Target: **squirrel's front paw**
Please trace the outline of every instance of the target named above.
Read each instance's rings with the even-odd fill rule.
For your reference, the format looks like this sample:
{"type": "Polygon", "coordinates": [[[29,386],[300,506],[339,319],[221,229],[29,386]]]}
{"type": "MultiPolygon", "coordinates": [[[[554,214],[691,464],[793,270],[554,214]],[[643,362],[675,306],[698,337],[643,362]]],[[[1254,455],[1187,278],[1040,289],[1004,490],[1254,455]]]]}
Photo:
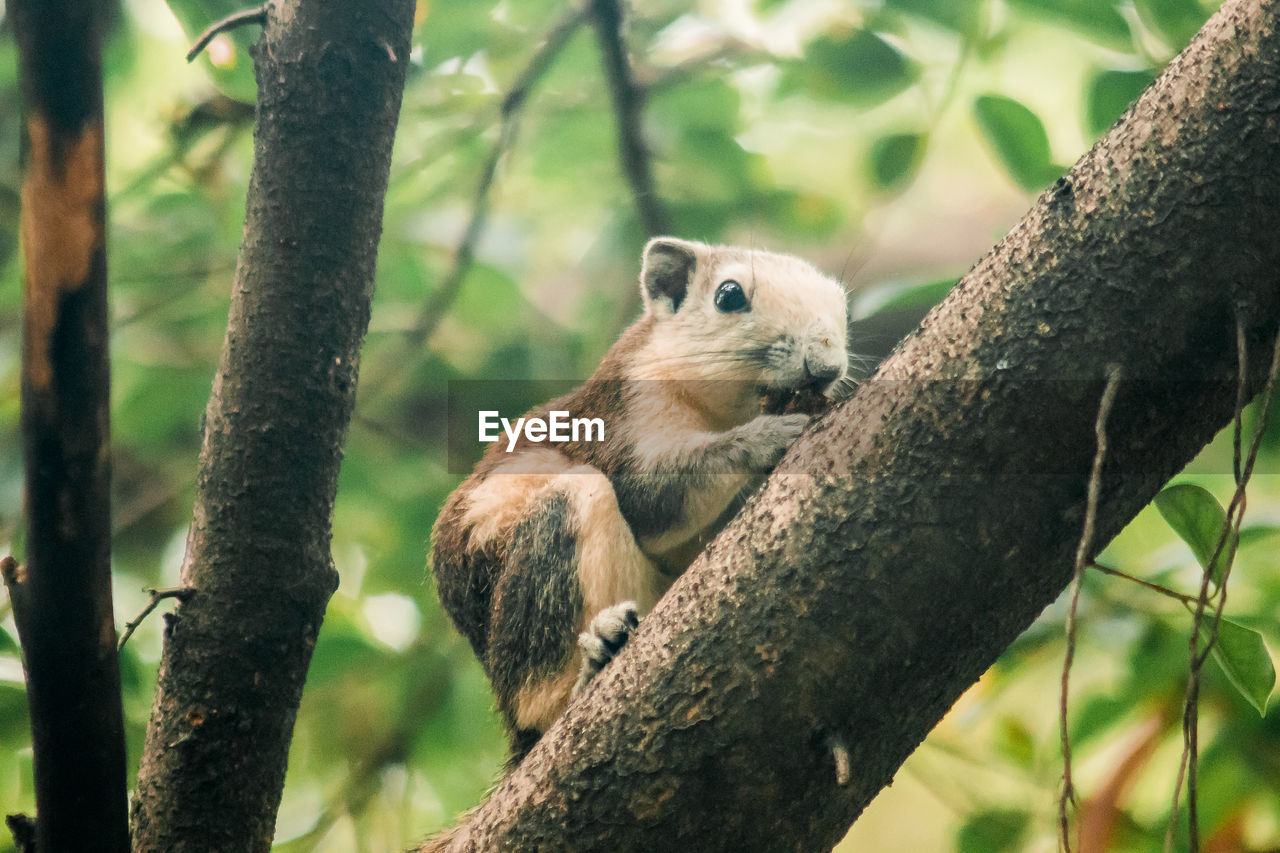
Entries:
{"type": "Polygon", "coordinates": [[[578,643],[583,659],[574,692],[582,690],[618,653],[638,626],[639,616],[635,602],[626,601],[601,610],[592,620],[587,631],[579,635],[578,643]]]}
{"type": "Polygon", "coordinates": [[[784,415],[760,415],[739,428],[739,446],[745,457],[746,466],[753,470],[766,471],[776,465],[792,442],[800,435],[810,418],[805,414],[788,414],[784,415]]]}

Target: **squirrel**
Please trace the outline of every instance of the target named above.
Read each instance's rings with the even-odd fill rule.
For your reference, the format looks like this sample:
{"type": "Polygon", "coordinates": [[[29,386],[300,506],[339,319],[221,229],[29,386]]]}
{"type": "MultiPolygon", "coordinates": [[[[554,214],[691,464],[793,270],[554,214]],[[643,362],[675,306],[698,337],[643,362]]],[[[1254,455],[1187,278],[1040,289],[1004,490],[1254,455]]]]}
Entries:
{"type": "Polygon", "coordinates": [[[645,614],[763,480],[810,418],[804,409],[828,403],[847,375],[847,308],[844,288],[803,260],[782,254],[659,237],[644,247],[640,279],[644,313],[617,339],[587,383],[528,414],[531,419],[558,410],[603,421],[605,433],[594,440],[534,441],[526,434],[491,446],[466,480],[448,497],[434,525],[431,563],[439,597],[458,630],[468,639],[490,682],[511,738],[511,766],[518,763],[582,688],[618,653],[645,614]]]}

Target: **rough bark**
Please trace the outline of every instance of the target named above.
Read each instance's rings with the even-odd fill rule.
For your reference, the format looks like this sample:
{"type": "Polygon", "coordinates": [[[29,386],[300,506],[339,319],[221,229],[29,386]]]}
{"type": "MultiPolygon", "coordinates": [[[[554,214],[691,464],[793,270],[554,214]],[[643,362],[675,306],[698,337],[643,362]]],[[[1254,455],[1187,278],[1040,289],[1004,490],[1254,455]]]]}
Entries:
{"type": "Polygon", "coordinates": [[[104,5],[88,0],[12,3],[26,112],[21,234],[25,263],[21,418],[25,460],[25,503],[28,527],[25,572],[7,572],[23,653],[32,728],[37,815],[35,842],[38,850],[128,850],[125,750],[110,575],[109,420],[101,41],[104,5]]]}
{"type": "Polygon", "coordinates": [[[354,403],[359,347],[367,328],[392,142],[409,58],[413,0],[337,4],[314,0],[272,2],[254,57],[259,90],[254,167],[225,343],[205,418],[195,509],[181,581],[195,592],[169,618],[156,698],[133,805],[134,851],[266,851],[271,842],[296,709],[325,606],[337,582],[329,552],[331,514],[343,442],[354,403]]]}
{"type": "Polygon", "coordinates": [[[622,654],[453,837],[453,850],[812,850],[830,848],[957,698],[1061,590],[1070,577],[1094,448],[1093,424],[1107,364],[1119,364],[1124,376],[1111,416],[1096,541],[1100,549],[1234,413],[1235,316],[1245,323],[1255,388],[1280,321],[1280,48],[1275,2],[1229,2],[1111,132],[1054,186],[848,403],[805,433],[764,489],[663,599],[622,654]],[[851,777],[839,785],[832,745],[847,745],[851,777]]]}

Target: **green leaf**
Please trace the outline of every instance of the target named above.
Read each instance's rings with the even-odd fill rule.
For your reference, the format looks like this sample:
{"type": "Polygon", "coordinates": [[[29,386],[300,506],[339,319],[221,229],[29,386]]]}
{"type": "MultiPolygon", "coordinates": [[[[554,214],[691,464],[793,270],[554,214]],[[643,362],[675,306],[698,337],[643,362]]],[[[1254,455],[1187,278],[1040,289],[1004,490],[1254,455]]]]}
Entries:
{"type": "Polygon", "coordinates": [[[1036,740],[1026,725],[1020,720],[1010,715],[999,720],[995,731],[993,744],[997,752],[1015,764],[1030,769],[1034,767],[1036,756],[1036,740]]]}
{"type": "Polygon", "coordinates": [[[924,19],[945,28],[961,33],[968,33],[974,30],[978,14],[981,4],[980,0],[886,0],[884,7],[924,19]]]}
{"type": "Polygon", "coordinates": [[[868,309],[868,317],[884,312],[912,308],[929,308],[941,302],[958,282],[955,277],[906,287],[888,296],[872,309],[868,309]]]}
{"type": "MultiPolygon", "coordinates": [[[[1265,716],[1269,699],[1275,684],[1276,672],[1262,635],[1257,631],[1226,619],[1219,621],[1217,641],[1212,650],[1211,655],[1221,668],[1229,681],[1240,693],[1261,715],[1265,716]]],[[[1207,626],[1202,626],[1202,639],[1207,642],[1207,626]]]]}
{"type": "Polygon", "coordinates": [[[1110,70],[1095,71],[1087,86],[1085,115],[1087,130],[1092,135],[1098,135],[1110,127],[1155,77],[1155,72],[1151,70],[1130,71],[1110,70]]]}
{"type": "Polygon", "coordinates": [[[1136,9],[1143,23],[1153,30],[1173,49],[1179,50],[1190,42],[1208,17],[1208,12],[1195,0],[1135,0],[1136,9]]]}
{"type": "Polygon", "coordinates": [[[1128,24],[1114,2],[1110,0],[1008,0],[1009,5],[1035,16],[1046,18],[1069,27],[1084,37],[1110,47],[1132,52],[1132,38],[1128,24]]]}
{"type": "Polygon", "coordinates": [[[919,75],[919,66],[873,32],[857,30],[845,35],[820,37],[809,43],[803,60],[791,64],[783,77],[782,90],[787,92],[799,89],[821,98],[848,102],[861,106],[871,106],[882,103],[910,86],[919,75]]]}
{"type": "Polygon", "coordinates": [[[956,848],[959,853],[1001,853],[1023,850],[1023,844],[1031,817],[1024,811],[1008,809],[994,809],[974,815],[957,833],[956,848]]]}
{"type": "Polygon", "coordinates": [[[1010,175],[1021,188],[1028,190],[1037,190],[1053,180],[1059,172],[1051,161],[1049,141],[1043,124],[1033,112],[1018,101],[1004,96],[987,94],[980,96],[974,101],[974,114],[982,133],[1010,175]]]}
{"type": "Polygon", "coordinates": [[[1280,537],[1280,525],[1261,525],[1251,525],[1240,530],[1239,537],[1239,544],[1241,548],[1264,542],[1274,538],[1280,537]]]}
{"type": "Polygon", "coordinates": [[[736,133],[739,127],[741,93],[725,79],[712,78],[704,80],[694,80],[679,86],[658,89],[646,107],[654,121],[655,131],[664,135],[674,129],[692,128],[736,133]]]}
{"type": "Polygon", "coordinates": [[[880,137],[874,141],[870,150],[869,161],[870,176],[874,185],[883,190],[897,189],[909,182],[919,167],[925,147],[925,135],[918,133],[901,133],[880,137]]]}
{"type": "Polygon", "coordinates": [[[1202,487],[1192,484],[1185,483],[1167,487],[1155,497],[1156,507],[1167,523],[1190,547],[1201,567],[1210,573],[1211,579],[1218,586],[1229,560],[1238,543],[1230,540],[1224,544],[1218,559],[1210,569],[1210,564],[1226,523],[1226,512],[1214,496],[1202,487]]]}

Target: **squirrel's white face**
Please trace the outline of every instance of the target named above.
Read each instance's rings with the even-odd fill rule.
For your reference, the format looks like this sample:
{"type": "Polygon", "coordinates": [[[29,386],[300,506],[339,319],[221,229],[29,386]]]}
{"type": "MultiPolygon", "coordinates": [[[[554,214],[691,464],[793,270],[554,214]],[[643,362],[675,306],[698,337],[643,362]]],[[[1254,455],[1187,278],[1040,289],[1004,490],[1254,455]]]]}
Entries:
{"type": "Polygon", "coordinates": [[[654,317],[653,334],[642,357],[653,369],[654,377],[684,380],[729,380],[775,389],[815,388],[825,391],[847,374],[847,304],[842,286],[799,258],[764,251],[715,246],[660,236],[645,247],[641,281],[646,313],[654,317]]]}

